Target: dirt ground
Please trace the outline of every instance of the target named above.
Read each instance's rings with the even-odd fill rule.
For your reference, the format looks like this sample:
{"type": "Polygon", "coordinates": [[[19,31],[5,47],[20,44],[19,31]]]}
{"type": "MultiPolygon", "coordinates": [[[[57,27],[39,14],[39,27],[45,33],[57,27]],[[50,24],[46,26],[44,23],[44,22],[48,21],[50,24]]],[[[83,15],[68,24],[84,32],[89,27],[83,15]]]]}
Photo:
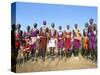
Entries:
{"type": "Polygon", "coordinates": [[[94,62],[89,59],[84,58],[80,55],[78,56],[79,58],[79,60],[77,59],[73,56],[69,58],[65,58],[64,56],[61,60],[59,57],[54,57],[56,58],[52,60],[52,58],[46,58],[45,62],[43,62],[41,58],[38,58],[37,61],[32,61],[32,59],[30,59],[29,61],[25,61],[27,62],[20,64],[22,65],[17,64],[16,66],[16,70],[18,71],[15,71],[19,73],[24,72],[36,72],[40,71],[38,72],[43,71],[51,71],[60,70],[64,70],[79,69],[94,68],[98,67],[97,66],[97,63],[94,62]]]}

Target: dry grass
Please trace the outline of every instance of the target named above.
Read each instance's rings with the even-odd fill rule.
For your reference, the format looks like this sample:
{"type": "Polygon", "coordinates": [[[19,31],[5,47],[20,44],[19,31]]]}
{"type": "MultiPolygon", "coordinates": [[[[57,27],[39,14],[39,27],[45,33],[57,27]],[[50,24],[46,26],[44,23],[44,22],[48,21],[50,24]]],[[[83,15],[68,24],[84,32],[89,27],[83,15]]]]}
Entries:
{"type": "Polygon", "coordinates": [[[24,63],[23,63],[19,66],[18,64],[16,65],[17,69],[16,68],[17,72],[21,72],[19,73],[24,72],[30,72],[45,71],[49,71],[60,70],[64,70],[77,69],[81,69],[92,68],[96,68],[97,67],[97,63],[95,63],[92,61],[88,59],[84,58],[80,55],[78,56],[79,58],[79,60],[75,59],[76,58],[72,56],[71,58],[67,58],[67,60],[64,56],[62,59],[59,59],[57,56],[53,61],[51,58],[47,58],[45,62],[44,63],[40,57],[37,61],[32,61],[31,59],[28,61],[24,63]]]}

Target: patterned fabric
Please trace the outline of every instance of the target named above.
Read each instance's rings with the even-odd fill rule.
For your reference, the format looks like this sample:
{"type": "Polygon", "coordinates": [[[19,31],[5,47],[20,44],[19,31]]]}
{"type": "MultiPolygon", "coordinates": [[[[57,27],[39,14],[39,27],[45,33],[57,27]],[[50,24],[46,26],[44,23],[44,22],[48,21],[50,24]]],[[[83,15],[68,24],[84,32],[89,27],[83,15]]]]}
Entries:
{"type": "Polygon", "coordinates": [[[51,30],[50,28],[50,36],[49,45],[48,43],[49,47],[56,47],[56,39],[55,41],[56,35],[56,31],[53,27],[51,30]]]}
{"type": "Polygon", "coordinates": [[[66,32],[65,41],[65,45],[64,43],[65,46],[66,51],[67,49],[71,49],[71,31],[66,31],[65,34],[66,32]]]}
{"type": "Polygon", "coordinates": [[[87,50],[88,50],[88,37],[87,36],[83,36],[83,48],[87,50]]]}
{"type": "Polygon", "coordinates": [[[40,39],[40,46],[39,44],[41,50],[42,49],[46,49],[47,47],[47,41],[46,32],[46,28],[44,29],[45,28],[41,28],[39,33],[40,39]]]}
{"type": "Polygon", "coordinates": [[[89,37],[89,48],[92,49],[93,48],[94,49],[96,44],[95,43],[95,36],[93,32],[88,33],[90,34],[89,37]]]}
{"type": "Polygon", "coordinates": [[[95,38],[95,34],[93,30],[93,25],[89,25],[88,31],[89,41],[89,47],[90,49],[94,49],[96,46],[95,38]]]}
{"type": "Polygon", "coordinates": [[[74,29],[74,37],[73,44],[74,48],[80,48],[80,42],[81,38],[80,35],[80,31],[77,27],[77,29],[74,29]]]}
{"type": "Polygon", "coordinates": [[[31,32],[31,37],[37,37],[38,31],[37,29],[32,29],[31,32]]]}
{"type": "Polygon", "coordinates": [[[58,33],[58,48],[63,48],[64,46],[63,33],[64,32],[60,31],[58,33]]]}
{"type": "Polygon", "coordinates": [[[74,39],[73,44],[74,48],[80,48],[80,41],[78,39],[74,39]]]}

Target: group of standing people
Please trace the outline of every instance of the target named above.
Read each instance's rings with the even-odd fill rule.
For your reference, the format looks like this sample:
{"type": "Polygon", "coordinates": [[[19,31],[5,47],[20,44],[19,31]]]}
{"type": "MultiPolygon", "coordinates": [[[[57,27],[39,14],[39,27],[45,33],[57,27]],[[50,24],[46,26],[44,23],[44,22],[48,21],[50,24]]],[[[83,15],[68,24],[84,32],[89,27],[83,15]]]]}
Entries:
{"type": "Polygon", "coordinates": [[[59,26],[57,31],[55,28],[55,23],[51,23],[51,28],[49,28],[47,27],[47,23],[48,22],[44,21],[43,22],[42,28],[41,26],[40,29],[37,28],[38,24],[36,23],[34,23],[33,27],[27,26],[27,31],[24,31],[24,33],[21,29],[21,25],[20,24],[16,25],[15,24],[15,28],[12,24],[12,40],[15,36],[15,42],[14,40],[15,44],[12,43],[12,46],[16,48],[14,50],[12,47],[12,51],[13,49],[15,53],[15,58],[17,59],[19,49],[21,52],[22,50],[23,55],[25,60],[28,60],[30,55],[31,55],[33,61],[36,57],[42,57],[43,61],[45,61],[45,57],[48,56],[52,57],[56,56],[58,57],[62,57],[66,56],[67,57],[71,57],[73,53],[73,55],[77,58],[75,59],[79,59],[78,56],[80,52],[84,57],[90,58],[88,57],[95,59],[97,59],[97,31],[96,27],[97,29],[96,23],[95,25],[92,18],[88,21],[90,22],[85,24],[85,28],[83,29],[83,33],[81,33],[79,28],[77,23],[76,25],[75,23],[75,26],[73,30],[70,29],[70,25],[67,25],[64,31],[62,28],[62,26],[59,26]],[[13,46],[14,45],[16,46],[13,46]]]}

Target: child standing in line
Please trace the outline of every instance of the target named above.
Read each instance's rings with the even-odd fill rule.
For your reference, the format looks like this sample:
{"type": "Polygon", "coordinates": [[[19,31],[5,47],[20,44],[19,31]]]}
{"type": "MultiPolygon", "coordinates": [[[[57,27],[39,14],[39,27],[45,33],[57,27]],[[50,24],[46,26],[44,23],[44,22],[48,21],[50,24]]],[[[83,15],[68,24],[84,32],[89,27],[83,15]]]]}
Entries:
{"type": "Polygon", "coordinates": [[[94,55],[96,46],[95,40],[95,36],[94,25],[93,21],[95,21],[91,18],[90,20],[89,18],[89,25],[88,30],[89,42],[90,55],[90,57],[93,61],[95,57],[94,55]]]}
{"type": "Polygon", "coordinates": [[[39,34],[40,39],[39,48],[40,48],[39,51],[41,52],[39,52],[42,57],[43,61],[45,61],[45,59],[47,48],[47,38],[48,28],[46,26],[47,22],[46,24],[46,21],[43,21],[43,25],[40,29],[39,34]]]}
{"type": "Polygon", "coordinates": [[[74,38],[73,43],[73,47],[74,55],[76,60],[79,60],[79,56],[78,58],[79,53],[79,49],[81,45],[80,41],[81,43],[81,34],[77,24],[75,24],[75,29],[73,31],[73,36],[74,38]]]}
{"type": "Polygon", "coordinates": [[[62,26],[59,26],[59,31],[57,33],[57,42],[58,46],[57,44],[58,48],[58,56],[61,55],[62,57],[63,53],[64,41],[63,35],[62,26]]]}
{"type": "MultiPolygon", "coordinates": [[[[24,36],[25,42],[29,44],[30,46],[29,42],[30,44],[31,39],[31,37],[30,39],[31,35],[30,26],[27,26],[27,31],[24,32],[24,36]]],[[[29,58],[29,54],[31,50],[32,49],[28,50],[27,55],[27,61],[29,58]]]]}
{"type": "Polygon", "coordinates": [[[51,25],[50,33],[49,31],[50,37],[49,44],[50,52],[50,56],[54,56],[55,52],[54,51],[56,47],[56,31],[54,27],[55,27],[55,24],[53,22],[51,25]]]}
{"type": "Polygon", "coordinates": [[[72,45],[71,38],[71,33],[72,35],[70,28],[70,27],[71,26],[67,25],[67,29],[65,31],[65,36],[64,40],[65,38],[64,43],[65,51],[66,57],[70,57],[71,55],[71,43],[72,45]]]}
{"type": "Polygon", "coordinates": [[[37,23],[34,23],[34,28],[31,29],[31,54],[33,58],[32,61],[33,61],[36,55],[36,45],[38,32],[37,25],[37,23]]]}
{"type": "Polygon", "coordinates": [[[83,47],[82,51],[82,55],[88,57],[89,53],[89,44],[88,31],[88,23],[85,23],[85,29],[84,27],[83,31],[82,44],[82,49],[83,47]]]}

